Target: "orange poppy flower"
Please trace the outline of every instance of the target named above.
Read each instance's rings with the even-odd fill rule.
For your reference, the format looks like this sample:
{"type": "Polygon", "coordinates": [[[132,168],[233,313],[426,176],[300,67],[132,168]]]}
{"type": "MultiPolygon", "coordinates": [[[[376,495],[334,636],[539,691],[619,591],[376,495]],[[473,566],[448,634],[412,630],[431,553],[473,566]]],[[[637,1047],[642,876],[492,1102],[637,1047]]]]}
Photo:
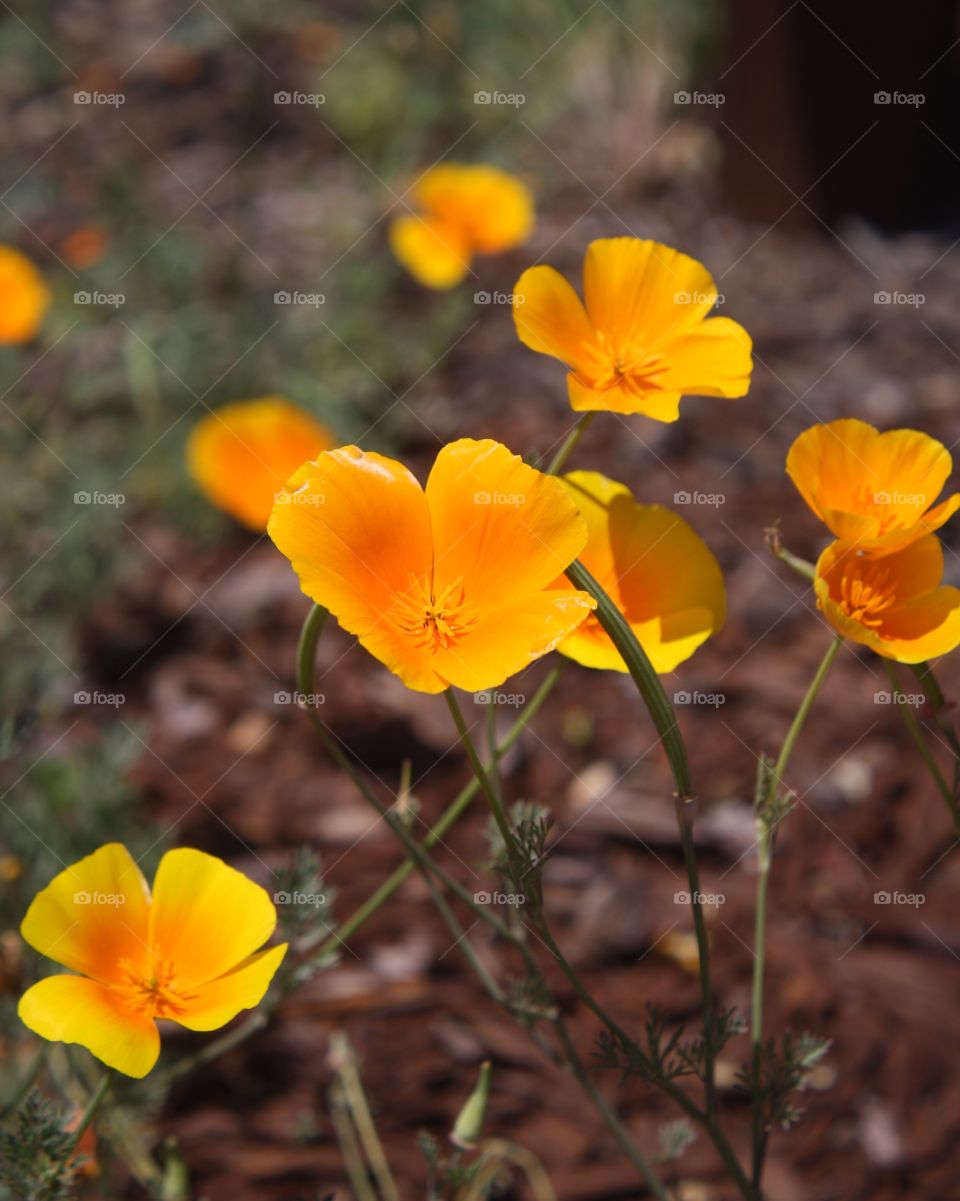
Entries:
{"type": "Polygon", "coordinates": [[[420,283],[435,289],[447,289],[459,283],[468,272],[474,255],[497,253],[517,246],[528,238],[533,226],[533,201],[530,192],[520,180],[504,171],[489,165],[442,164],[426,172],[412,189],[412,198],[421,215],[406,214],[395,219],[390,225],[389,240],[395,256],[420,283]]]}
{"type": "Polygon", "coordinates": [[[927,535],[883,557],[867,557],[848,544],[836,540],[821,555],[816,566],[815,587],[819,607],[836,632],[870,648],[880,655],[906,664],[917,663],[945,654],[960,644],[960,589],[943,585],[943,552],[937,535],[927,535]]]}
{"type": "Polygon", "coordinates": [[[624,237],[592,241],[587,250],[583,270],[584,302],[554,268],[538,265],[525,271],[514,287],[513,315],[520,340],[534,351],[555,357],[567,364],[569,401],[573,409],[639,413],[664,422],[676,421],[682,395],[737,397],[747,394],[752,369],[751,338],[741,326],[727,317],[707,317],[717,301],[717,289],[707,269],[690,257],[657,242],[624,237]]]}
{"type": "Polygon", "coordinates": [[[51,293],[43,277],[31,260],[13,247],[0,245],[0,344],[16,344],[28,342],[34,338],[51,303],[51,293]]]}
{"type": "MultiPolygon", "coordinates": [[[[711,551],[684,519],[665,507],[638,505],[627,487],[595,472],[577,471],[563,477],[588,527],[588,541],[580,559],[629,622],[657,672],[670,672],[722,626],[725,616],[725,593],[722,573],[711,551]]],[[[560,652],[586,666],[627,672],[627,665],[593,613],[557,647],[560,652]]]]}
{"type": "Polygon", "coordinates": [[[939,441],[917,430],[904,429],[881,432],[859,419],[845,419],[810,427],[795,440],[788,454],[786,470],[807,503],[834,535],[868,555],[886,555],[938,529],[960,508],[960,494],[956,493],[932,509],[952,469],[951,455],[939,441]]]}
{"type": "Polygon", "coordinates": [[[282,397],[272,396],[261,399],[234,403],[209,413],[199,422],[190,435],[187,448],[188,471],[209,501],[255,531],[264,531],[277,496],[293,471],[304,462],[335,444],[333,437],[323,425],[282,397]]]}
{"type": "Polygon", "coordinates": [[[156,1019],[168,1019],[196,1032],[214,1030],[261,1001],[286,951],[286,944],[259,951],[276,926],[276,911],[267,891],[217,858],[187,847],[165,853],[155,876],[152,895],[138,867],[124,846],[112,842],[61,872],[34,898],[20,929],[25,942],[77,975],[51,975],[28,989],[19,1002],[18,1015],[30,1029],[45,1039],[82,1045],[107,1065],[131,1077],[144,1077],[156,1063],[161,1048],[156,1019]]]}
{"type": "Polygon", "coordinates": [[[452,685],[472,692],[492,688],[552,649],[595,607],[591,597],[556,580],[586,543],[587,529],[563,483],[530,467],[500,443],[462,439],[441,449],[424,489],[404,465],[351,445],[326,453],[301,467],[288,482],[289,500],[275,506],[267,531],[297,572],[303,592],[336,615],[341,625],[413,690],[436,693],[452,685]]]}

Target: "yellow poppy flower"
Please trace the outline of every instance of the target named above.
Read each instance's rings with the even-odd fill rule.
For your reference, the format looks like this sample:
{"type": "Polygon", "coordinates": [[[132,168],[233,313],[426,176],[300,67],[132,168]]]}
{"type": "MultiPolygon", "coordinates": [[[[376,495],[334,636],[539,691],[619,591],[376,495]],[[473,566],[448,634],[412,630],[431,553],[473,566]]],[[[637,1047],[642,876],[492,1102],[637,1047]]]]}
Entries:
{"type": "Polygon", "coordinates": [[[267,891],[217,858],[187,847],[170,851],[161,859],[151,891],[125,846],[112,842],[61,872],[34,899],[21,926],[22,937],[37,951],[78,974],[49,976],[30,988],[19,1001],[18,1015],[30,1029],[45,1039],[82,1045],[107,1065],[131,1077],[144,1077],[156,1063],[161,1045],[155,1020],[165,1018],[194,1031],[213,1031],[261,1001],[286,951],[286,944],[259,951],[276,926],[276,911],[267,891]]]}
{"type": "Polygon", "coordinates": [[[462,439],[440,450],[424,489],[402,463],[350,446],[327,452],[301,467],[288,482],[289,499],[275,507],[267,530],[282,553],[290,559],[306,595],[330,610],[367,650],[415,690],[436,693],[452,685],[472,692],[492,688],[555,647],[595,606],[589,595],[557,580],[585,544],[588,530],[563,484],[529,467],[500,443],[462,439]]]}
{"type": "Polygon", "coordinates": [[[519,179],[497,168],[487,165],[442,164],[426,172],[412,190],[412,198],[421,215],[406,214],[395,219],[390,225],[389,240],[395,256],[420,283],[435,289],[447,289],[459,283],[468,272],[474,255],[496,253],[518,246],[527,239],[533,228],[533,200],[530,192],[519,179]]]}
{"type": "Polygon", "coordinates": [[[0,344],[15,344],[29,342],[36,334],[51,302],[51,294],[43,277],[31,260],[13,247],[0,245],[0,344]]]}
{"type": "MultiPolygon", "coordinates": [[[[627,487],[598,473],[578,470],[563,477],[588,527],[588,543],[579,558],[625,616],[658,673],[669,672],[689,657],[705,640],[720,629],[725,619],[725,592],[722,573],[711,551],[685,520],[665,507],[638,505],[627,487]]],[[[628,667],[595,616],[591,615],[559,645],[558,650],[584,666],[626,672],[628,667]]]]}
{"type": "Polygon", "coordinates": [[[904,663],[918,663],[947,653],[960,644],[960,589],[943,585],[943,551],[936,535],[927,535],[883,557],[870,557],[860,554],[857,548],[836,540],[821,555],[816,566],[815,587],[819,607],[837,632],[870,648],[880,655],[904,663]]]}
{"type": "Polygon", "coordinates": [[[854,418],[812,426],[795,440],[787,456],[787,472],[809,506],[837,538],[852,544],[867,555],[886,555],[938,529],[960,506],[960,494],[955,493],[936,507],[931,508],[952,470],[951,455],[939,441],[917,430],[903,429],[880,433],[873,426],[854,418]]]}
{"type": "Polygon", "coordinates": [[[187,448],[188,470],[208,500],[244,524],[259,532],[264,531],[276,498],[293,470],[335,443],[328,429],[280,396],[271,397],[229,404],[206,415],[191,432],[187,448]]]}
{"type": "Polygon", "coordinates": [[[707,317],[717,300],[717,289],[707,269],[692,258],[657,242],[624,237],[592,241],[585,255],[583,273],[583,303],[566,279],[550,266],[534,266],[523,273],[514,288],[513,314],[520,341],[535,351],[555,357],[567,364],[569,401],[574,410],[605,410],[628,414],[637,413],[665,422],[676,421],[682,395],[737,397],[747,394],[752,369],[751,338],[741,326],[727,317],[707,317]]]}

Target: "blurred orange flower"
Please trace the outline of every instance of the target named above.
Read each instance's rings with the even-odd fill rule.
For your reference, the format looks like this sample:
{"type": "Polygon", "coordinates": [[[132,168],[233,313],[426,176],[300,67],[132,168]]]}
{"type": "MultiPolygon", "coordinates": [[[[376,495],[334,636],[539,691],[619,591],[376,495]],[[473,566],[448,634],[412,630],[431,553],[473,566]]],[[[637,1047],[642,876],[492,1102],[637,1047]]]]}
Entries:
{"type": "Polygon", "coordinates": [[[217,1029],[261,1001],[286,952],[286,944],[259,951],[276,926],[276,910],[266,890],[217,858],[187,847],[165,853],[155,876],[152,895],[138,867],[124,846],[112,842],[61,872],[34,899],[21,926],[22,937],[40,953],[78,974],[49,976],[27,990],[17,1008],[22,1022],[44,1039],[82,1045],[107,1065],[131,1077],[144,1077],[156,1063],[161,1048],[156,1019],[170,1020],[197,1032],[217,1029]]]}
{"type": "Polygon", "coordinates": [[[327,452],[301,467],[288,482],[289,496],[276,504],[267,531],[297,572],[303,592],[335,615],[342,626],[412,689],[436,694],[451,685],[471,691],[490,689],[554,648],[595,606],[590,596],[557,579],[586,543],[587,529],[563,483],[530,467],[498,442],[462,439],[440,450],[425,489],[400,462],[350,446],[327,452]]]}
{"type": "MultiPolygon", "coordinates": [[[[588,527],[588,542],[580,558],[630,624],[657,672],[670,672],[723,625],[725,617],[725,592],[722,573],[711,551],[685,520],[665,507],[638,505],[627,487],[595,472],[577,471],[563,477],[588,527]]],[[[627,672],[628,667],[593,613],[557,647],[560,652],[586,666],[627,672]]]]}
{"type": "Polygon", "coordinates": [[[77,228],[64,238],[61,247],[64,258],[69,265],[82,269],[93,265],[101,259],[108,245],[108,240],[103,230],[95,226],[77,228]]]}
{"type": "Polygon", "coordinates": [[[747,394],[752,369],[751,338],[740,325],[727,317],[706,317],[719,298],[713,279],[703,265],[670,247],[651,241],[624,237],[592,241],[587,250],[583,270],[584,302],[554,268],[538,265],[525,271],[514,287],[513,315],[520,340],[534,351],[555,357],[567,364],[569,401],[573,409],[638,413],[665,422],[676,421],[682,395],[737,397],[747,394]]]}
{"type": "Polygon", "coordinates": [[[390,244],[396,257],[421,284],[436,289],[447,289],[459,283],[468,272],[474,255],[496,253],[518,246],[527,239],[533,228],[533,201],[530,192],[519,179],[493,166],[483,165],[442,164],[426,172],[412,189],[412,198],[420,214],[406,214],[395,219],[389,229],[390,244]]]}
{"type": "Polygon", "coordinates": [[[960,508],[960,492],[931,508],[952,470],[951,455],[940,442],[920,431],[903,429],[879,433],[873,426],[856,419],[845,419],[810,427],[795,440],[787,456],[786,471],[813,512],[826,524],[833,534],[868,555],[886,555],[938,529],[960,508]]]}
{"type": "Polygon", "coordinates": [[[209,501],[254,530],[264,532],[277,495],[293,471],[303,463],[336,443],[331,433],[312,417],[278,395],[260,399],[233,403],[210,413],[199,422],[190,435],[187,448],[188,471],[209,501]]]}
{"type": "Polygon", "coordinates": [[[30,259],[13,247],[0,245],[0,344],[15,344],[28,342],[35,336],[51,303],[51,293],[42,275],[30,259]]]}
{"type": "Polygon", "coordinates": [[[918,663],[947,653],[960,644],[960,589],[943,585],[943,552],[937,535],[926,535],[906,546],[881,557],[866,557],[855,547],[837,540],[822,553],[816,566],[815,589],[820,609],[837,632],[874,650],[879,655],[904,663],[918,663]]]}

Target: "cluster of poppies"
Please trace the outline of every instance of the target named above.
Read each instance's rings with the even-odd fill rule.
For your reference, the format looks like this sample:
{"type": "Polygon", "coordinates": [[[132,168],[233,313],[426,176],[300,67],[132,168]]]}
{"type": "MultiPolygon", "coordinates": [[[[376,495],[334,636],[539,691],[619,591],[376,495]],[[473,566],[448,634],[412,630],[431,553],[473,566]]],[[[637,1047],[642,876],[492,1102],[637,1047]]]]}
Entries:
{"type": "MultiPolygon", "coordinates": [[[[461,439],[440,449],[424,487],[401,462],[336,440],[324,426],[280,396],[229,405],[205,416],[190,436],[187,465],[208,499],[255,531],[266,531],[298,575],[302,590],[412,690],[489,690],[554,649],[590,668],[626,671],[626,664],[595,616],[595,598],[572,585],[565,572],[578,558],[623,614],[658,673],[672,671],[722,626],[725,616],[725,585],[714,555],[686,521],[665,507],[638,503],[627,486],[591,470],[559,475],[534,467],[497,441],[461,439]]],[[[159,1053],[155,1019],[165,1017],[195,1030],[211,1030],[261,999],[286,949],[259,950],[274,928],[276,913],[267,893],[216,859],[184,848],[163,858],[152,894],[124,848],[111,844],[62,872],[32,905],[22,927],[27,942],[77,974],[47,978],[26,992],[19,1007],[24,1022],[44,1037],[81,1043],[108,1064],[136,1077],[149,1070],[159,1053]]],[[[960,591],[943,585],[943,553],[935,531],[960,507],[960,494],[934,506],[952,467],[948,450],[922,432],[879,432],[857,419],[812,426],[795,441],[786,468],[807,503],[835,536],[814,569],[817,604],[837,632],[895,660],[916,664],[960,644],[960,591]]],[[[684,394],[739,398],[750,388],[751,339],[735,320],[710,315],[718,299],[715,282],[702,264],[658,242],[621,237],[591,242],[583,264],[583,299],[553,267],[537,265],[523,272],[514,289],[513,318],[521,342],[566,364],[569,405],[583,415],[602,410],[676,422],[684,394]]],[[[426,173],[413,190],[417,208],[392,224],[389,241],[399,261],[425,286],[449,289],[465,277],[474,256],[520,246],[533,227],[533,202],[522,182],[493,167],[444,165],[426,173]]]]}

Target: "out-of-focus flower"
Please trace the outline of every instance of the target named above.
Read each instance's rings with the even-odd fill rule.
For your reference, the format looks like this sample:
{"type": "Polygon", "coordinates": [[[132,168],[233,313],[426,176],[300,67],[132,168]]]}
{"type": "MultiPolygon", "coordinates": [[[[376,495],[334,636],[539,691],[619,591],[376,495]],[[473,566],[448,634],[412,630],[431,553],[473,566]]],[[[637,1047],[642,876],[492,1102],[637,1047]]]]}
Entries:
{"type": "Polygon", "coordinates": [[[951,455],[941,443],[923,432],[907,429],[881,432],[859,419],[843,419],[809,428],[795,440],[787,456],[787,472],[811,509],[837,537],[868,555],[887,555],[940,528],[960,506],[960,493],[955,493],[932,509],[952,469],[951,455]]]}
{"type": "Polygon", "coordinates": [[[103,256],[108,244],[107,236],[103,230],[95,226],[85,226],[77,229],[68,234],[62,241],[61,248],[64,259],[70,266],[82,269],[96,264],[103,256]]]}
{"type": "Polygon", "coordinates": [[[254,530],[264,531],[276,498],[293,470],[335,444],[333,436],[323,425],[282,397],[270,397],[226,405],[205,416],[192,431],[187,445],[187,459],[189,472],[208,500],[254,530]]]}
{"type": "Polygon", "coordinates": [[[719,298],[715,284],[705,266],[676,250],[653,241],[624,237],[592,241],[585,255],[583,273],[583,303],[566,279],[550,266],[534,266],[523,273],[514,288],[513,313],[519,338],[529,348],[562,360],[568,368],[568,393],[572,409],[638,413],[665,422],[676,421],[682,395],[737,397],[747,394],[752,370],[751,338],[739,324],[727,317],[707,317],[719,298]]]}
{"type": "Polygon", "coordinates": [[[586,543],[587,529],[563,483],[528,466],[499,442],[464,439],[445,446],[438,455],[424,489],[404,465],[350,445],[324,454],[294,473],[271,516],[268,533],[296,570],[303,592],[335,615],[343,627],[412,689],[434,693],[453,685],[473,692],[492,688],[555,647],[594,606],[593,599],[564,582],[554,583],[586,543]]]}
{"type": "Polygon", "coordinates": [[[867,646],[884,657],[904,663],[918,663],[947,653],[960,644],[960,589],[943,585],[943,552],[937,535],[927,535],[883,557],[866,557],[853,546],[836,540],[821,555],[816,566],[815,589],[820,608],[837,633],[867,646]]]}
{"type": "Polygon", "coordinates": [[[420,213],[399,215],[389,226],[390,243],[396,257],[421,284],[436,289],[447,289],[459,283],[469,271],[474,255],[501,252],[522,244],[532,232],[534,216],[532,194],[519,179],[504,171],[489,165],[442,164],[427,171],[412,189],[413,203],[420,213]]]}
{"type": "MultiPolygon", "coordinates": [[[[665,507],[638,505],[627,487],[595,472],[577,471],[563,477],[588,527],[588,542],[579,558],[626,618],[658,673],[670,672],[723,625],[725,617],[725,588],[719,565],[706,545],[685,520],[665,507]]],[[[593,613],[557,647],[559,651],[585,666],[626,672],[628,667],[593,613]]]]}
{"type": "Polygon", "coordinates": [[[33,262],[18,250],[10,246],[0,245],[0,344],[15,344],[29,342],[36,334],[51,302],[51,293],[42,275],[33,262]]]}
{"type": "Polygon", "coordinates": [[[275,929],[276,911],[267,891],[217,858],[193,849],[180,848],[163,855],[151,892],[126,847],[112,842],[61,872],[34,899],[21,926],[22,937],[36,950],[75,973],[49,976],[31,987],[19,1001],[20,1020],[44,1039],[80,1044],[106,1064],[131,1077],[144,1077],[155,1064],[161,1047],[156,1019],[168,1019],[197,1032],[217,1029],[261,1001],[285,953],[287,944],[259,950],[275,929]]]}

